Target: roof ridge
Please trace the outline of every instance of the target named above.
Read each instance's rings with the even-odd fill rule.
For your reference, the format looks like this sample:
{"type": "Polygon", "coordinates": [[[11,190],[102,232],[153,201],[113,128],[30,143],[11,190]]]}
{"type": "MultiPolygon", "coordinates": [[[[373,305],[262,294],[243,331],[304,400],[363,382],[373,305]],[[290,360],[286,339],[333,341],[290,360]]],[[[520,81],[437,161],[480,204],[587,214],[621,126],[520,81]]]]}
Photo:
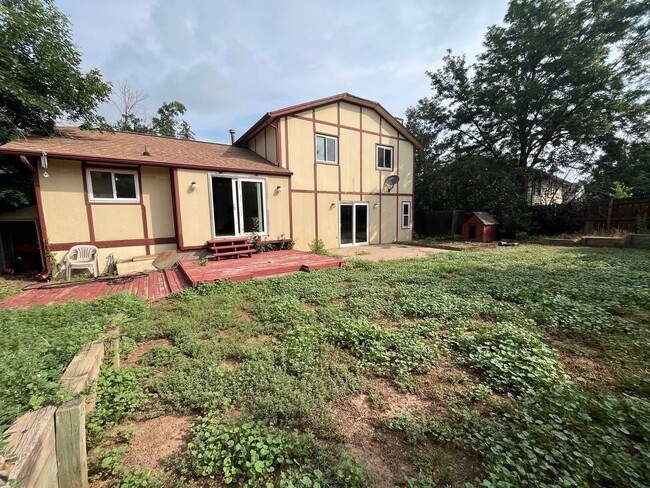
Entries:
{"type": "Polygon", "coordinates": [[[166,136],[160,135],[126,131],[116,130],[112,131],[104,130],[104,131],[93,129],[82,129],[78,126],[55,126],[55,130],[68,129],[76,129],[82,132],[92,132],[113,133],[117,133],[132,136],[138,136],[180,141],[192,143],[197,143],[215,145],[230,147],[236,147],[231,144],[209,141],[188,139],[184,139],[170,136],[166,136]]]}

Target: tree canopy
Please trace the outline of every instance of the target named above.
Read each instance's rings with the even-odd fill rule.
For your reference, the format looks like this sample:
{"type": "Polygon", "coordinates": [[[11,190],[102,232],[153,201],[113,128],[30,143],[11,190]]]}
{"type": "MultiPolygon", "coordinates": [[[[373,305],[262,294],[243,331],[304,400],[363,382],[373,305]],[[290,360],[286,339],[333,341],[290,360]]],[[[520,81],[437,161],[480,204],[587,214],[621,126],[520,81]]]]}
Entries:
{"type": "Polygon", "coordinates": [[[100,72],[94,69],[84,73],[81,68],[81,54],[72,42],[70,24],[66,16],[59,11],[52,0],[0,0],[0,143],[30,132],[52,133],[56,121],[63,118],[80,123],[85,127],[106,127],[104,119],[96,114],[97,105],[108,100],[112,85],[103,81],[100,72]]]}
{"type": "MultiPolygon", "coordinates": [[[[454,173],[455,177],[467,173],[478,158],[491,160],[491,164],[474,177],[502,184],[505,192],[514,176],[519,182],[515,195],[519,203],[524,203],[529,177],[533,171],[542,170],[553,173],[570,169],[584,170],[596,153],[614,137],[635,139],[647,137],[650,124],[648,70],[650,66],[650,2],[646,0],[511,0],[503,25],[490,27],[485,35],[484,50],[470,66],[465,58],[449,52],[439,70],[427,73],[431,81],[432,94],[408,110],[408,126],[427,146],[419,155],[415,197],[419,206],[435,206],[435,197],[441,189],[425,192],[442,172],[454,173]]],[[[492,200],[484,198],[483,207],[490,210],[492,200]]]]}

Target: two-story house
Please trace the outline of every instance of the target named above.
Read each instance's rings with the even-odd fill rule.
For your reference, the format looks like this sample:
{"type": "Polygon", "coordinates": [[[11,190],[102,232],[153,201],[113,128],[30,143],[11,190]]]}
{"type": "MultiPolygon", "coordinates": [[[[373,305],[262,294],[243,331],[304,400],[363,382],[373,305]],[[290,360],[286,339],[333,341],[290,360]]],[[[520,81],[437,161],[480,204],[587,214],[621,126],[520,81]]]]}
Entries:
{"type": "Polygon", "coordinates": [[[33,173],[36,206],[0,216],[0,230],[14,242],[37,239],[45,262],[62,258],[74,244],[92,244],[99,248],[100,267],[110,261],[155,254],[171,249],[188,250],[204,247],[207,240],[255,234],[270,239],[294,239],[297,249],[307,249],[315,238],[321,239],[328,248],[364,244],[379,244],[412,239],[414,151],[422,146],[399,121],[378,104],[346,93],[267,113],[236,141],[231,129],[232,145],[183,140],[131,133],[82,131],[71,127],[60,127],[56,137],[32,136],[0,146],[0,154],[12,155],[33,173]]]}

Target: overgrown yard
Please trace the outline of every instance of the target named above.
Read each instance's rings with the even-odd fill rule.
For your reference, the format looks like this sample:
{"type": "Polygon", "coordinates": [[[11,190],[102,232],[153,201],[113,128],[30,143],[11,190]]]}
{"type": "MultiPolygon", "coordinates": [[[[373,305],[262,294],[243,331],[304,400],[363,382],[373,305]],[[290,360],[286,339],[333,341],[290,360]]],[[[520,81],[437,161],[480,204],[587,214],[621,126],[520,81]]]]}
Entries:
{"type": "MultiPolygon", "coordinates": [[[[92,475],[98,486],[224,486],[464,486],[647,486],[650,482],[650,255],[646,251],[566,249],[527,246],[474,252],[452,252],[417,260],[353,263],[352,267],[252,282],[214,284],[180,292],[163,303],[146,310],[135,297],[118,297],[129,364],[118,370],[106,367],[99,382],[98,407],[88,419],[92,475]]],[[[33,324],[19,337],[36,345],[51,339],[38,330],[60,311],[63,326],[71,327],[66,314],[73,313],[84,323],[83,309],[95,306],[90,336],[102,327],[104,305],[71,305],[3,313],[3,320],[33,324]],[[39,322],[39,313],[51,318],[39,322]]],[[[19,392],[10,376],[3,395],[14,410],[57,400],[57,392],[37,383],[27,395],[19,392]]],[[[14,364],[29,372],[30,356],[11,359],[3,346],[2,364],[10,375],[14,364]]],[[[76,348],[84,341],[75,333],[66,347],[76,348]]],[[[43,370],[59,371],[47,363],[43,370]]]]}

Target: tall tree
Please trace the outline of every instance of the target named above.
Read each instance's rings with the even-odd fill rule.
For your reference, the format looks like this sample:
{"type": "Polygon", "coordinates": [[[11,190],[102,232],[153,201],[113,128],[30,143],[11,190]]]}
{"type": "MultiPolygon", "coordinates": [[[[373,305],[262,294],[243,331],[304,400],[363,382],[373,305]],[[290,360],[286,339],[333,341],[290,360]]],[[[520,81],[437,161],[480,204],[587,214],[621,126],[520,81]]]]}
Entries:
{"type": "Polygon", "coordinates": [[[113,100],[113,104],[120,112],[120,118],[114,126],[116,130],[129,132],[146,133],[151,132],[151,128],[140,115],[143,111],[143,104],[147,97],[145,93],[141,90],[136,90],[131,88],[126,80],[121,80],[118,84],[116,95],[113,100]]]}
{"type": "Polygon", "coordinates": [[[52,0],[0,0],[0,144],[17,136],[35,131],[51,133],[57,119],[62,118],[81,123],[84,127],[105,126],[105,121],[95,113],[98,105],[108,99],[111,89],[110,84],[103,81],[98,70],[93,69],[85,73],[81,70],[81,55],[72,41],[69,21],[56,7],[52,0]]]}
{"type": "Polygon", "coordinates": [[[631,142],[617,138],[610,141],[605,147],[603,153],[590,168],[591,178],[586,187],[587,193],[594,198],[603,198],[609,196],[616,182],[632,188],[636,196],[650,195],[650,142],[631,142]]]}
{"type": "Polygon", "coordinates": [[[194,139],[188,123],[180,118],[186,111],[186,107],[180,101],[173,101],[171,102],[164,102],[157,112],[157,116],[154,116],[152,120],[152,130],[155,134],[164,136],[181,138],[194,139]]]}
{"type": "Polygon", "coordinates": [[[491,26],[485,37],[483,52],[470,67],[463,56],[446,55],[442,69],[429,73],[433,94],[408,111],[409,127],[430,146],[420,155],[419,180],[430,178],[440,166],[479,155],[499,163],[517,175],[519,201],[523,203],[531,171],[541,169],[552,172],[579,166],[615,133],[636,136],[648,133],[649,123],[648,98],[650,86],[647,82],[650,54],[650,0],[511,0],[503,26],[491,26]]]}

